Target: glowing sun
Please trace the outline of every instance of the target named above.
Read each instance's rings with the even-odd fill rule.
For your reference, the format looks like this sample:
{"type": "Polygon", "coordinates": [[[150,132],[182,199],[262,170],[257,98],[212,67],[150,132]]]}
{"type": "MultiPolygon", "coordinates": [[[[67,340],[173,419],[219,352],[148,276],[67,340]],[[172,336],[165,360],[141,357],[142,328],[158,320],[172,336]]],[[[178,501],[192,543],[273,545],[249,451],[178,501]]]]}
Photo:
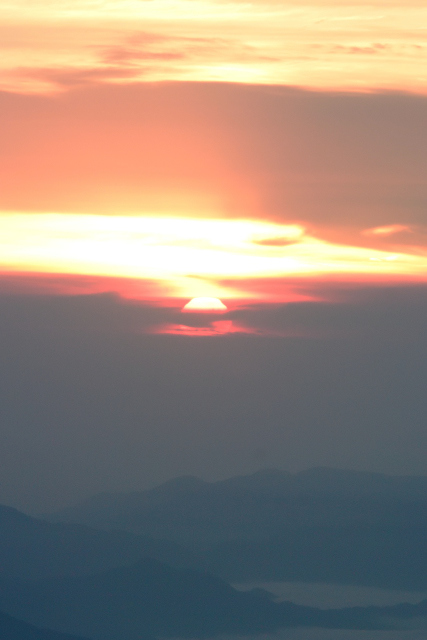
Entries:
{"type": "Polygon", "coordinates": [[[212,297],[196,297],[191,300],[183,307],[182,312],[200,312],[219,313],[227,311],[227,307],[220,299],[212,297]]]}

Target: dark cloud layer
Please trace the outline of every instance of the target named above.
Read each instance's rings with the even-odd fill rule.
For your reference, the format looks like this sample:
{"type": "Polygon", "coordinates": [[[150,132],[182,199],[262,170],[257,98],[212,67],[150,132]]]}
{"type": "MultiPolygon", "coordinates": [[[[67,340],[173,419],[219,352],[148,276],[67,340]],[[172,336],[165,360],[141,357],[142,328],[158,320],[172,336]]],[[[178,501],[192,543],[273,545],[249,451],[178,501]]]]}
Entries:
{"type": "MultiPolygon", "coordinates": [[[[304,335],[308,337],[373,339],[388,341],[427,341],[427,289],[426,285],[371,287],[356,286],[350,289],[344,285],[329,285],[305,287],[305,294],[318,296],[318,301],[295,302],[288,304],[264,305],[255,305],[229,313],[236,321],[261,332],[283,335],[289,334],[304,335]]],[[[300,292],[304,294],[304,286],[300,292]]]]}
{"type": "Polygon", "coordinates": [[[157,308],[123,301],[111,295],[46,297],[1,295],[0,301],[0,421],[0,500],[33,510],[43,510],[101,490],[140,488],[180,474],[195,474],[209,479],[249,472],[265,466],[296,469],[317,465],[376,470],[392,473],[427,473],[425,458],[427,401],[425,391],[427,375],[426,292],[422,287],[404,290],[341,291],[339,304],[301,304],[234,311],[234,321],[271,331],[302,327],[304,332],[327,337],[281,338],[237,334],[210,338],[144,334],[148,328],[160,323],[176,323],[182,314],[171,308],[157,308]]]}
{"type": "MultiPolygon", "coordinates": [[[[53,96],[27,96],[2,93],[0,99],[2,140],[0,208],[7,209],[134,212],[155,211],[249,217],[253,215],[288,220],[301,220],[338,237],[341,229],[358,229],[393,224],[425,226],[427,198],[427,97],[400,93],[345,94],[272,87],[209,83],[163,83],[127,86],[95,85],[53,96]]],[[[372,238],[357,235],[357,242],[372,242],[372,238]]],[[[413,233],[401,242],[417,243],[413,233]]],[[[92,80],[88,72],[79,82],[92,80]]]]}

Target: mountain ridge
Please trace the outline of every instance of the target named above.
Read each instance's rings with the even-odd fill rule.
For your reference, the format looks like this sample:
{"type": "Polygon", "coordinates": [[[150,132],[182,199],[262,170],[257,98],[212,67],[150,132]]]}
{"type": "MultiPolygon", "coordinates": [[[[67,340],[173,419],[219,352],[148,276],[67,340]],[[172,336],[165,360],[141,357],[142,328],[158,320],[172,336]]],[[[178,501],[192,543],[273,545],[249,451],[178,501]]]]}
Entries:
{"type": "Polygon", "coordinates": [[[146,559],[131,566],[112,569],[90,576],[47,579],[25,584],[14,583],[1,590],[0,606],[3,610],[32,624],[46,626],[59,632],[77,634],[98,640],[147,640],[152,637],[175,638],[212,638],[222,634],[255,635],[298,626],[337,629],[370,629],[427,628],[427,600],[414,605],[404,603],[390,607],[349,607],[341,609],[318,609],[287,602],[275,602],[258,593],[238,591],[221,579],[200,571],[171,568],[156,560],[146,559]]]}
{"type": "Polygon", "coordinates": [[[188,566],[195,561],[190,550],[172,541],[164,540],[157,540],[123,531],[104,531],[73,523],[53,523],[32,517],[22,513],[12,507],[0,505],[0,576],[13,579],[28,580],[60,575],[76,575],[96,572],[101,570],[132,563],[145,556],[153,557],[173,564],[188,566]]]}
{"type": "Polygon", "coordinates": [[[310,490],[317,494],[326,491],[338,494],[351,495],[381,494],[393,492],[394,496],[427,498],[427,476],[389,475],[377,472],[337,469],[319,466],[294,473],[272,468],[261,469],[251,474],[237,476],[210,482],[195,476],[181,476],[170,479],[150,489],[114,492],[102,492],[75,504],[50,513],[39,514],[41,518],[52,519],[69,515],[85,505],[92,507],[99,502],[104,503],[109,500],[137,500],[144,497],[173,495],[182,491],[209,491],[221,487],[257,490],[287,489],[297,491],[305,491],[310,490]]]}
{"type": "Polygon", "coordinates": [[[87,638],[79,637],[73,635],[65,634],[47,629],[38,628],[21,620],[19,620],[1,611],[0,612],[0,637],[4,640],[88,640],[87,638]]]}
{"type": "Polygon", "coordinates": [[[427,477],[391,476],[375,473],[342,471],[319,467],[295,474],[274,470],[262,470],[248,476],[239,476],[211,483],[190,477],[179,478],[146,491],[95,496],[80,504],[45,516],[51,522],[78,523],[101,529],[120,529],[157,538],[171,539],[182,544],[204,545],[239,539],[264,539],[279,536],[284,529],[317,526],[367,523],[377,525],[408,518],[427,527],[427,477]]]}

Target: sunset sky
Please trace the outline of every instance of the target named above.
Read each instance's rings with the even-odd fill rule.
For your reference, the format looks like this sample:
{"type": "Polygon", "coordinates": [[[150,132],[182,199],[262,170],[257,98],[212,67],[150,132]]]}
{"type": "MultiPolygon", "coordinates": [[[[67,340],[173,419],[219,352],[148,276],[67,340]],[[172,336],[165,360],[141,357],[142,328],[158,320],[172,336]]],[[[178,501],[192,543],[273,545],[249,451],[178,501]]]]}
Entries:
{"type": "MultiPolygon", "coordinates": [[[[0,208],[0,261],[3,272],[34,274],[34,292],[42,274],[70,274],[151,281],[150,299],[153,303],[204,296],[269,303],[288,300],[300,281],[316,300],[316,281],[419,282],[427,278],[426,190],[427,128],[427,9],[423,2],[238,2],[193,0],[33,2],[3,2],[0,32],[3,45],[1,83],[2,139],[0,208]],[[263,289],[261,279],[268,278],[269,286],[263,289]]],[[[118,293],[139,289],[121,280],[118,293]]]]}
{"type": "Polygon", "coordinates": [[[427,282],[427,8],[423,1],[261,0],[2,0],[0,15],[0,294],[7,326],[40,327],[43,303],[48,324],[55,332],[59,306],[70,305],[68,320],[90,332],[107,329],[135,336],[174,334],[194,337],[248,335],[254,339],[351,337],[419,341],[424,334],[427,282]],[[181,311],[192,298],[214,298],[212,308],[191,307],[181,311]]]}

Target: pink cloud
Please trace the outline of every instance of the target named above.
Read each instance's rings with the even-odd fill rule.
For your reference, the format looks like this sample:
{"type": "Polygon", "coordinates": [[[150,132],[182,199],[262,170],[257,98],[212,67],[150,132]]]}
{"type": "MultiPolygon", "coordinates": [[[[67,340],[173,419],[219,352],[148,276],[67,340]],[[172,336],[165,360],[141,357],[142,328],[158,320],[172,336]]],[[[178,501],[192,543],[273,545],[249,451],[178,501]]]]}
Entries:
{"type": "Polygon", "coordinates": [[[393,224],[384,226],[376,227],[364,230],[363,233],[364,235],[383,236],[387,236],[396,234],[401,233],[413,233],[414,231],[410,226],[398,224],[393,224]]]}

